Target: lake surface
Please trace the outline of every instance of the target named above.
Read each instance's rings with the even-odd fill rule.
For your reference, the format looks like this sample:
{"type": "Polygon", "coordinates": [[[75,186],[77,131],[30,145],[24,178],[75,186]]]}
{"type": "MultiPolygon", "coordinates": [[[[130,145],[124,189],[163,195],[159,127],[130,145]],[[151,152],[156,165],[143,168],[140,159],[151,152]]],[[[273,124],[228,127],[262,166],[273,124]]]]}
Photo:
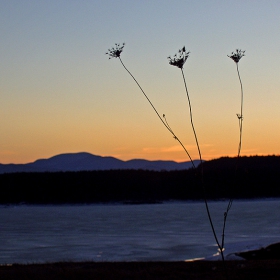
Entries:
{"type": "MultiPolygon", "coordinates": [[[[159,204],[125,205],[115,204],[111,205],[47,206],[16,206],[0,207],[0,264],[66,261],[170,261],[183,260],[213,255],[218,251],[212,233],[203,202],[167,202],[159,204]]],[[[226,250],[228,244],[263,239],[280,240],[280,199],[268,200],[235,201],[229,214],[226,232],[226,250]]],[[[223,214],[226,208],[227,202],[208,202],[218,237],[221,237],[223,214]]]]}

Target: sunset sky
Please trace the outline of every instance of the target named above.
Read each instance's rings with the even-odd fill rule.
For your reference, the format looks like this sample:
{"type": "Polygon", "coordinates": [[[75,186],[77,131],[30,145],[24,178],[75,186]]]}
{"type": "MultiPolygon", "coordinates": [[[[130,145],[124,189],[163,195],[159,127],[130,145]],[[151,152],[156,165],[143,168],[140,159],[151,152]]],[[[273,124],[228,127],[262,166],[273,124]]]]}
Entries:
{"type": "Polygon", "coordinates": [[[185,45],[190,54],[184,68],[193,110],[193,119],[204,160],[226,156],[236,156],[239,137],[237,114],[240,110],[240,87],[235,64],[228,56],[237,48],[247,51],[238,64],[244,89],[244,114],[242,155],[280,155],[280,0],[237,0],[233,1],[215,0],[190,1],[128,0],[0,0],[0,50],[1,56],[0,71],[0,163],[26,163],[64,153],[86,152],[103,156],[113,156],[123,160],[136,159],[188,161],[188,157],[162,124],[135,83],[116,58],[109,60],[106,51],[117,43],[125,43],[122,60],[141,85],[160,114],[165,114],[169,124],[195,160],[198,155],[189,119],[189,110],[180,69],[169,65],[167,57],[174,54],[185,45]]]}

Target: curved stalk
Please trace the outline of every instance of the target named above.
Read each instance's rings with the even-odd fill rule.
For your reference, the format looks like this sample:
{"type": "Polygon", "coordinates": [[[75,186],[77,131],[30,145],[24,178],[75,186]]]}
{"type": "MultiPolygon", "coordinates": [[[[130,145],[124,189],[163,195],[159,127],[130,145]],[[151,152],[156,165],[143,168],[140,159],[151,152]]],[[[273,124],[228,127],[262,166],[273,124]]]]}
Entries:
{"type": "Polygon", "coordinates": [[[239,140],[238,153],[237,157],[239,158],[240,156],[242,141],[242,134],[243,118],[243,87],[242,82],[240,76],[238,65],[238,63],[236,63],[238,76],[240,84],[241,90],[241,101],[240,116],[238,117],[239,121],[239,140]]]}
{"type": "Polygon", "coordinates": [[[183,70],[181,67],[181,72],[183,77],[186,93],[187,98],[188,100],[190,116],[190,120],[196,143],[197,148],[198,150],[200,162],[202,165],[202,160],[201,153],[199,145],[198,140],[195,129],[193,122],[192,111],[191,103],[190,98],[188,92],[187,86],[183,70]]]}
{"type": "MultiPolygon", "coordinates": [[[[238,62],[236,62],[237,72],[240,84],[241,92],[241,99],[240,110],[240,114],[237,114],[238,119],[239,123],[239,140],[237,158],[235,170],[235,178],[236,176],[238,165],[238,161],[240,157],[242,142],[243,123],[243,87],[240,75],[238,66],[238,62]]],[[[227,217],[232,205],[234,199],[230,198],[227,208],[224,214],[224,219],[222,237],[222,247],[224,247],[225,232],[227,217]]]]}
{"type": "Polygon", "coordinates": [[[218,247],[221,253],[222,259],[224,262],[223,247],[224,246],[221,246],[216,233],[212,219],[210,211],[208,204],[206,192],[203,179],[203,169],[202,158],[199,144],[198,140],[193,121],[192,108],[190,99],[187,87],[185,76],[183,70],[183,68],[181,68],[180,67],[183,78],[186,92],[186,94],[188,101],[189,108],[190,120],[195,139],[199,155],[201,170],[201,181],[203,190],[204,198],[204,202],[206,209],[207,214],[214,237],[218,247]]]}
{"type": "Polygon", "coordinates": [[[160,120],[167,129],[172,135],[175,140],[177,140],[188,156],[192,164],[193,168],[197,168],[196,167],[189,153],[186,148],[180,140],[175,134],[169,125],[164,116],[164,119],[161,117],[156,109],[153,104],[148,97],[138,82],[132,74],[126,67],[120,57],[118,57],[121,63],[124,68],[129,74],[133,79],[137,85],[148,101],[157,115],[160,120]]]}

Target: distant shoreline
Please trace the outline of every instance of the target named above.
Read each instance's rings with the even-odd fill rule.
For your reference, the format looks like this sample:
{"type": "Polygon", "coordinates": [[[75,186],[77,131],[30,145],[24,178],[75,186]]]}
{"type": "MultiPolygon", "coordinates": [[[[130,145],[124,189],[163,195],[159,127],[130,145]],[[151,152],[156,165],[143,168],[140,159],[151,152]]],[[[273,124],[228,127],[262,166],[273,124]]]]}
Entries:
{"type": "Polygon", "coordinates": [[[236,158],[222,158],[202,163],[204,172],[202,187],[202,181],[198,175],[197,169],[192,169],[176,171],[123,170],[62,172],[34,172],[10,173],[0,174],[0,181],[1,189],[0,204],[62,204],[121,203],[125,202],[136,203],[156,202],[178,200],[200,200],[204,198],[201,190],[205,188],[208,201],[231,198],[238,199],[280,198],[280,177],[278,176],[280,167],[280,157],[273,156],[269,157],[241,157],[236,170],[236,158]]]}
{"type": "MultiPolygon", "coordinates": [[[[0,207],[4,207],[23,206],[76,206],[80,206],[103,205],[128,205],[126,206],[133,205],[152,205],[161,204],[184,203],[204,203],[203,199],[196,199],[192,200],[173,200],[151,201],[117,201],[107,202],[77,203],[27,203],[23,202],[19,203],[0,203],[0,207]]],[[[280,200],[280,197],[259,197],[255,198],[238,198],[234,199],[235,202],[239,201],[243,202],[250,201],[275,201],[280,200]]],[[[227,198],[220,198],[218,199],[212,199],[208,200],[208,203],[223,202],[227,202],[227,198]]]]}

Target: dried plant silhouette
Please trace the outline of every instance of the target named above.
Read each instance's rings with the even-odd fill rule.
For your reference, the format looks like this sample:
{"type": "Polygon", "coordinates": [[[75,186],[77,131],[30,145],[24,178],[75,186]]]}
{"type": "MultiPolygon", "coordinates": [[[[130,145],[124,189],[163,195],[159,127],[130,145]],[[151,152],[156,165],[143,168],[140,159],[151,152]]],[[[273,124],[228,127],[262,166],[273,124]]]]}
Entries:
{"type": "Polygon", "coordinates": [[[175,140],[177,140],[188,156],[192,164],[193,168],[195,168],[196,167],[193,160],[188,151],[181,141],[180,140],[176,135],[168,123],[165,115],[164,113],[162,118],[160,114],[159,114],[155,107],[142,88],[136,79],[124,64],[121,58],[121,54],[125,45],[125,43],[121,44],[116,43],[115,46],[110,49],[109,48],[107,54],[105,55],[109,55],[109,59],[114,58],[118,58],[124,68],[129,74],[133,79],[145,97],[148,101],[151,106],[160,120],[166,128],[172,135],[175,140]]]}
{"type": "Polygon", "coordinates": [[[206,209],[207,214],[211,227],[214,237],[220,252],[221,252],[222,260],[224,261],[223,247],[220,243],[217,237],[216,231],[214,226],[209,208],[208,203],[206,190],[204,185],[203,170],[203,165],[200,146],[194,124],[193,119],[192,107],[190,98],[184,73],[183,68],[183,67],[189,56],[190,52],[187,52],[185,46],[181,49],[179,49],[178,53],[173,56],[174,57],[169,56],[168,58],[169,62],[170,65],[178,67],[181,71],[182,76],[184,83],[187,98],[189,107],[189,110],[190,120],[197,148],[199,156],[200,162],[199,169],[200,167],[200,173],[201,177],[200,177],[203,190],[204,202],[206,209]]]}
{"type": "MultiPolygon", "coordinates": [[[[236,63],[236,67],[239,81],[241,90],[240,112],[236,114],[238,119],[239,127],[239,142],[238,146],[237,159],[235,173],[235,177],[236,175],[238,164],[238,160],[240,157],[242,143],[243,123],[243,87],[239,71],[238,64],[240,60],[244,55],[245,57],[245,52],[240,49],[236,49],[234,53],[233,51],[230,56],[229,54],[228,57],[230,58],[236,63]]],[[[233,202],[233,198],[230,198],[228,203],[227,208],[224,214],[223,230],[222,235],[222,247],[224,247],[225,231],[227,218],[233,202]]]]}
{"type": "MultiPolygon", "coordinates": [[[[225,260],[224,255],[224,248],[225,232],[227,217],[230,209],[232,205],[233,200],[231,197],[224,215],[222,234],[222,240],[223,241],[219,242],[212,219],[208,204],[207,193],[204,185],[203,170],[203,164],[200,146],[194,124],[193,119],[193,115],[191,102],[184,73],[183,67],[189,56],[190,52],[187,52],[185,46],[181,49],[173,57],[169,56],[168,59],[170,65],[178,67],[181,71],[182,76],[184,83],[187,98],[188,102],[190,121],[196,144],[198,153],[199,155],[200,165],[196,167],[189,153],[185,147],[175,134],[172,129],[168,123],[165,114],[162,118],[151,101],[146,94],[138,82],[128,69],[127,69],[122,60],[121,57],[125,44],[117,44],[112,48],[108,50],[107,55],[109,55],[109,59],[114,58],[118,58],[120,62],[124,68],[129,74],[133,79],[150,104],[160,120],[166,128],[172,135],[174,139],[178,141],[186,153],[192,163],[193,168],[199,171],[204,198],[204,202],[206,209],[207,214],[215,240],[222,258],[223,264],[225,260]]],[[[241,49],[236,49],[236,52],[232,52],[232,53],[229,57],[236,63],[239,80],[241,88],[241,104],[240,113],[236,114],[239,122],[239,143],[238,147],[237,160],[240,156],[242,141],[243,111],[243,88],[238,67],[238,63],[244,55],[245,51],[239,50],[241,49]]],[[[226,279],[228,276],[226,273],[226,279]]]]}
{"type": "Polygon", "coordinates": [[[190,52],[186,52],[185,45],[183,48],[179,50],[178,55],[176,53],[172,59],[170,56],[168,57],[169,61],[169,64],[177,67],[180,69],[181,69],[182,76],[184,81],[185,88],[189,106],[190,115],[190,119],[192,127],[193,132],[195,137],[196,145],[198,150],[200,162],[202,165],[202,160],[200,148],[198,141],[197,136],[193,122],[192,110],[191,103],[188,91],[185,77],[183,69],[183,67],[188,57],[190,52]]]}
{"type": "Polygon", "coordinates": [[[236,49],[235,54],[233,51],[232,53],[229,57],[236,63],[238,77],[239,79],[241,90],[241,98],[240,113],[238,113],[236,114],[239,122],[239,141],[237,158],[241,157],[240,156],[241,149],[242,143],[242,134],[243,116],[243,87],[239,71],[238,64],[240,60],[244,55],[245,57],[245,51],[239,50],[241,49],[236,49]]]}

